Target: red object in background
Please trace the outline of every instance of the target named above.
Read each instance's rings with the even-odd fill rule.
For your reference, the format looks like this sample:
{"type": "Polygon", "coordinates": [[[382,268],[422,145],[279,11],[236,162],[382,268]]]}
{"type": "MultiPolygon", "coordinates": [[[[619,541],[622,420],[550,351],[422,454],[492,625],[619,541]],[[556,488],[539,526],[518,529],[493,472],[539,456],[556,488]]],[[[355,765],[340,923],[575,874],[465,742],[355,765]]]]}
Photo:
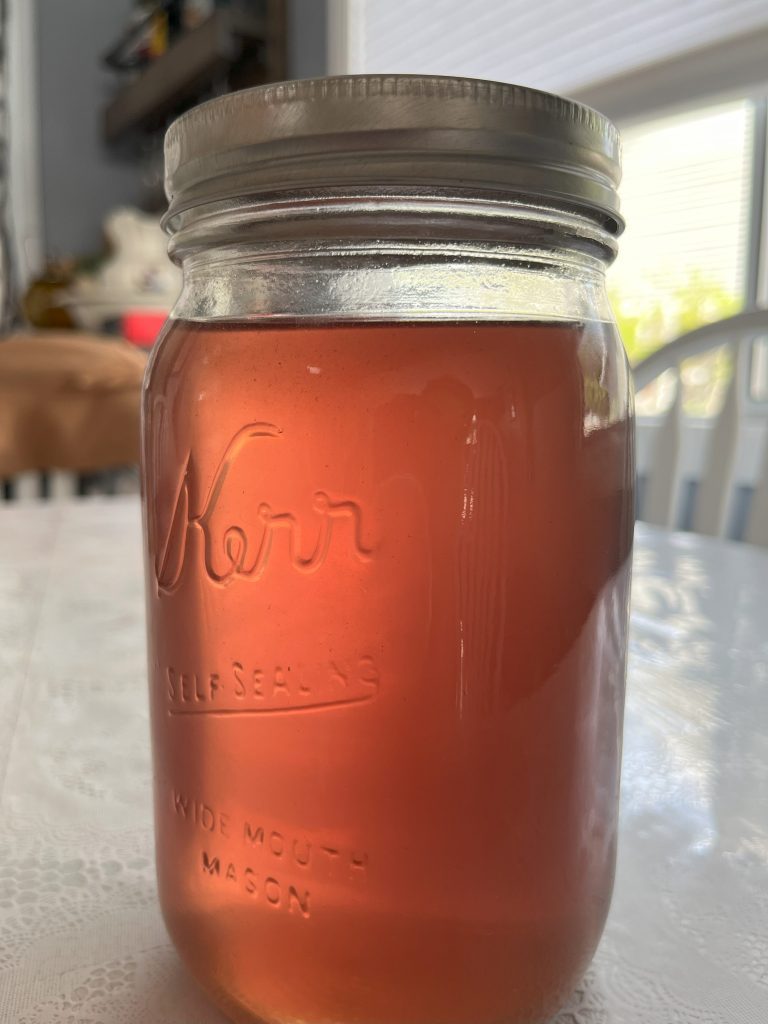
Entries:
{"type": "Polygon", "coordinates": [[[126,340],[138,346],[147,348],[152,347],[167,319],[167,313],[155,311],[130,311],[122,316],[121,333],[126,340]]]}

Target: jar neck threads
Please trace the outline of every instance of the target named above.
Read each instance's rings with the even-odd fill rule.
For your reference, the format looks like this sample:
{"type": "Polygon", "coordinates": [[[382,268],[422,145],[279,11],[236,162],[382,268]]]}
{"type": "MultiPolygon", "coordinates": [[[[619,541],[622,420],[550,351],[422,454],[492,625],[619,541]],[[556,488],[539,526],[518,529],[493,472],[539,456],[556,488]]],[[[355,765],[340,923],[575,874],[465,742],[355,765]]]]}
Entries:
{"type": "Polygon", "coordinates": [[[616,255],[617,237],[593,211],[569,205],[543,204],[494,195],[463,195],[450,191],[379,191],[331,192],[238,197],[230,200],[191,206],[168,215],[164,224],[171,235],[170,254],[179,262],[188,254],[227,244],[227,246],[287,242],[318,246],[334,242],[365,241],[385,246],[389,243],[455,242],[556,248],[588,253],[608,264],[616,255]]]}
{"type": "Polygon", "coordinates": [[[294,318],[408,320],[611,319],[604,286],[604,270],[615,254],[616,238],[586,211],[483,197],[359,193],[355,195],[282,196],[195,207],[173,216],[171,254],[184,268],[185,285],[174,315],[187,318],[294,318]]]}

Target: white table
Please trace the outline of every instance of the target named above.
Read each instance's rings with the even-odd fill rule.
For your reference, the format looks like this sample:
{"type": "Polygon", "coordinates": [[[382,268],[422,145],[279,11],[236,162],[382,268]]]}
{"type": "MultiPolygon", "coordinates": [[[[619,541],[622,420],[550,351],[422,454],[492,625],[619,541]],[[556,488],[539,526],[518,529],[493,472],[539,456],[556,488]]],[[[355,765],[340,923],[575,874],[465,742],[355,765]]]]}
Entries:
{"type": "MultiPolygon", "coordinates": [[[[212,1024],[223,1021],[190,982],[166,938],[155,899],[138,504],[134,500],[109,499],[0,508],[0,1020],[6,1024],[212,1024]]],[[[582,989],[557,1024],[766,1024],[768,1020],[768,553],[737,545],[637,528],[632,645],[625,746],[620,860],[614,905],[602,945],[582,989]]]]}

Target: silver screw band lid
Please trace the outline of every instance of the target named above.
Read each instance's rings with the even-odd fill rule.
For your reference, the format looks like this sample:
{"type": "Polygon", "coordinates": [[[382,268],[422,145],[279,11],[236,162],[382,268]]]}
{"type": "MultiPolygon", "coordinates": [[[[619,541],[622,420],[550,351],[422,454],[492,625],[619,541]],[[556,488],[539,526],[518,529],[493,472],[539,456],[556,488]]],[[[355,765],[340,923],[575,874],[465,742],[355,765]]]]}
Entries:
{"type": "Polygon", "coordinates": [[[607,118],[590,108],[558,96],[520,86],[474,79],[409,75],[362,75],[333,77],[276,83],[226,95],[189,110],[171,125],[165,138],[166,191],[170,203],[167,223],[173,231],[175,215],[198,205],[276,193],[352,189],[446,189],[464,193],[493,193],[561,203],[590,211],[614,235],[622,231],[617,192],[620,175],[619,133],[607,118]]]}

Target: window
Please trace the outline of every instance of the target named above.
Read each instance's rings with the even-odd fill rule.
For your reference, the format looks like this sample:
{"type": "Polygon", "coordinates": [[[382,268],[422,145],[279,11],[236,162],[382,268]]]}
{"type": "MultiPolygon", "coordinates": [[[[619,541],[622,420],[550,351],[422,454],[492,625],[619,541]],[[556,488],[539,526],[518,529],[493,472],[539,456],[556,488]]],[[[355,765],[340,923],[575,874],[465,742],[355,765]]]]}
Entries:
{"type": "MultiPolygon", "coordinates": [[[[666,342],[700,325],[733,315],[754,299],[753,243],[754,129],[761,106],[745,99],[622,127],[624,175],[621,192],[627,229],[620,242],[620,254],[609,274],[609,291],[631,362],[636,363],[666,342]]],[[[726,353],[714,352],[682,367],[686,410],[693,415],[712,415],[718,408],[730,370],[726,353]]],[[[637,411],[649,414],[658,412],[669,392],[662,381],[642,395],[637,411]]],[[[753,395],[761,386],[758,377],[765,359],[758,356],[753,362],[753,395]]]]}
{"type": "MultiPolygon", "coordinates": [[[[768,4],[754,0],[655,0],[639,3],[628,0],[547,0],[542,7],[500,0],[351,0],[329,0],[331,62],[334,72],[409,72],[468,75],[517,82],[571,96],[603,111],[618,123],[624,138],[624,180],[622,198],[628,226],[609,277],[612,300],[633,363],[680,334],[756,303],[768,304],[768,216],[764,227],[762,287],[758,287],[757,266],[760,257],[760,203],[768,211],[765,183],[766,83],[765,43],[768,38],[768,4]],[[694,106],[685,114],[651,114],[670,104],[694,106]],[[726,103],[711,97],[735,97],[726,103]]],[[[714,415],[730,373],[727,353],[719,352],[683,365],[684,405],[689,416],[714,415]]],[[[746,390],[752,403],[768,403],[768,338],[753,343],[746,390]]],[[[675,390],[663,379],[640,395],[638,412],[659,413],[675,390]]]]}

